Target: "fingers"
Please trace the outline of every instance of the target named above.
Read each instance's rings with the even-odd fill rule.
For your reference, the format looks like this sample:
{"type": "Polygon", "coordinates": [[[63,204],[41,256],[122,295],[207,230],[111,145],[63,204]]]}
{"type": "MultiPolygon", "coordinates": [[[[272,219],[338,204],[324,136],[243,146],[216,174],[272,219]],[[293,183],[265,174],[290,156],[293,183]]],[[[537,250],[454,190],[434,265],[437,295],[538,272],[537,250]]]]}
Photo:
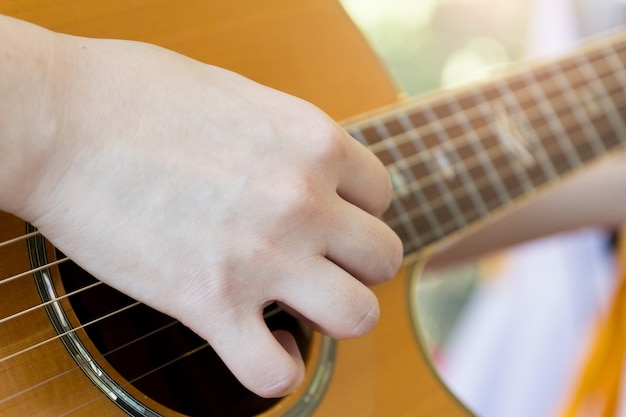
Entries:
{"type": "Polygon", "coordinates": [[[337,192],[341,197],[375,216],[381,216],[390,204],[393,190],[389,176],[382,162],[366,148],[345,132],[346,138],[345,144],[346,150],[346,157],[339,173],[337,192]]]}
{"type": "Polygon", "coordinates": [[[335,207],[336,220],[334,222],[335,227],[329,230],[326,239],[326,249],[325,256],[367,285],[374,285],[392,278],[396,273],[401,264],[403,255],[403,246],[398,236],[384,223],[370,214],[351,204],[342,202],[335,207]]]}
{"type": "MultiPolygon", "coordinates": [[[[200,336],[206,339],[239,381],[252,392],[264,397],[278,397],[293,391],[301,382],[304,376],[304,364],[294,338],[288,332],[280,330],[270,333],[260,311],[252,308],[244,310],[225,311],[218,321],[220,328],[215,328],[215,320],[205,326],[191,326],[200,336]]],[[[294,266],[290,279],[273,286],[270,292],[290,312],[323,333],[335,338],[359,337],[371,330],[378,320],[380,314],[377,299],[371,290],[333,262],[320,256],[311,258],[294,266]]],[[[260,299],[248,305],[260,303],[260,299]]]]}
{"type": "Polygon", "coordinates": [[[219,333],[221,338],[209,338],[211,345],[234,375],[246,388],[260,396],[268,398],[283,396],[294,390],[301,382],[304,376],[304,364],[295,340],[291,334],[286,331],[278,330],[272,334],[267,327],[260,314],[246,316],[245,320],[237,320],[223,324],[228,331],[219,333]]]}
{"type": "MultiPolygon", "coordinates": [[[[316,255],[310,252],[310,244],[302,258],[283,263],[275,272],[290,279],[275,280],[266,293],[278,301],[297,317],[323,333],[336,338],[357,337],[370,331],[378,320],[380,312],[376,297],[366,285],[375,284],[390,278],[394,275],[402,260],[402,245],[399,239],[388,226],[368,212],[334,194],[334,201],[327,202],[332,209],[326,212],[328,222],[321,236],[314,232],[307,241],[320,239],[324,246],[316,255]]],[[[304,376],[304,366],[294,339],[288,332],[278,331],[272,335],[258,315],[251,320],[246,318],[227,327],[233,329],[220,340],[209,340],[214,348],[234,374],[248,389],[262,396],[268,397],[284,395],[297,387],[304,376]]],[[[258,299],[259,303],[267,301],[258,299]]]]}
{"type": "Polygon", "coordinates": [[[277,300],[298,318],[304,319],[307,323],[312,323],[316,329],[334,338],[347,338],[360,336],[370,331],[379,319],[379,308],[377,299],[371,290],[334,263],[324,258],[317,258],[304,268],[287,283],[276,289],[277,300]]]}

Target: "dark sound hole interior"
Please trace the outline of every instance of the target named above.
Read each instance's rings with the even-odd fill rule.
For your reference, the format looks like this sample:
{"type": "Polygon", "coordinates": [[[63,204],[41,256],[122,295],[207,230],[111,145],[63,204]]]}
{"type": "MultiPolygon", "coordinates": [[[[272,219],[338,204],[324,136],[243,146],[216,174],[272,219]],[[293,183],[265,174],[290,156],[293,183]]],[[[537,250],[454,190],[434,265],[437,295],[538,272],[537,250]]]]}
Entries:
{"type": "MultiPolygon", "coordinates": [[[[187,328],[173,319],[144,305],[137,305],[86,327],[86,332],[99,351],[114,368],[128,381],[148,397],[176,411],[190,416],[227,417],[249,417],[267,410],[279,400],[261,398],[251,393],[238,382],[211,348],[204,341],[187,328]]],[[[99,285],[68,298],[81,323],[87,323],[119,310],[136,301],[105,285],[99,285]]],[[[266,320],[271,330],[284,329],[290,331],[296,339],[305,360],[309,350],[310,330],[292,317],[282,311],[266,320]]],[[[59,266],[65,291],[70,293],[96,281],[93,277],[73,263],[68,262],[59,266]]]]}

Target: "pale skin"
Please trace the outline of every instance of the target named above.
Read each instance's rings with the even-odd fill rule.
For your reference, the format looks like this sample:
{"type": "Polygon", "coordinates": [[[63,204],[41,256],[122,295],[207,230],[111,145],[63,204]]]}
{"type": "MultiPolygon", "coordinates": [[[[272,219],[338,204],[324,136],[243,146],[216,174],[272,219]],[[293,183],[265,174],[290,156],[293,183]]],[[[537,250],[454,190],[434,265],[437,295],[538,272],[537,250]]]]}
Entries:
{"type": "Polygon", "coordinates": [[[308,103],[257,84],[234,74],[150,45],[120,41],[86,39],[56,34],[19,21],[0,17],[0,183],[0,208],[35,224],[48,239],[97,278],[143,302],[177,318],[209,342],[241,382],[259,396],[281,396],[296,388],[304,376],[304,365],[292,336],[284,332],[270,333],[262,319],[262,309],[274,300],[325,333],[338,338],[361,336],[372,328],[379,317],[378,303],[369,286],[392,278],[403,260],[400,239],[378,217],[387,208],[393,191],[383,165],[320,110],[308,103]]]}
{"type": "MultiPolygon", "coordinates": [[[[299,386],[305,369],[292,337],[284,332],[270,333],[262,319],[262,309],[274,300],[322,332],[337,338],[357,337],[372,329],[379,316],[377,299],[368,287],[392,279],[402,260],[402,245],[396,235],[378,219],[388,206],[393,192],[383,164],[312,104],[259,85],[232,73],[150,45],[132,42],[88,39],[58,34],[0,15],[0,208],[35,224],[59,248],[100,280],[178,319],[209,341],[239,380],[253,392],[267,397],[284,395],[299,386]]],[[[525,209],[435,258],[443,263],[521,240],[587,224],[616,225],[626,217],[625,163],[613,162],[525,209]],[[595,209],[571,209],[591,207],[591,197],[563,209],[562,198],[574,198],[584,192],[594,192],[595,209]]]]}

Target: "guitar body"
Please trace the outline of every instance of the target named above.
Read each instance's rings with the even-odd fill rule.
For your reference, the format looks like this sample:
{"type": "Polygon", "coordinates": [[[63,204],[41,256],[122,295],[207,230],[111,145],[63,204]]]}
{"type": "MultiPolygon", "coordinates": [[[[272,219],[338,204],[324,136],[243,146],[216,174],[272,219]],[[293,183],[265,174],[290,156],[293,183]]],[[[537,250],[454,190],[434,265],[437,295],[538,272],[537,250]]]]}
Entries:
{"type": "MultiPolygon", "coordinates": [[[[4,0],[0,5],[0,13],[23,19],[57,31],[86,36],[132,39],[154,43],[206,62],[233,70],[260,82],[311,101],[339,120],[393,103],[399,97],[382,67],[338,3],[329,0],[275,1],[260,2],[223,0],[178,2],[158,0],[136,2],[67,0],[59,3],[54,1],[4,0]]],[[[331,383],[314,416],[462,416],[468,413],[447,391],[434,374],[419,348],[409,315],[407,270],[403,270],[396,279],[375,289],[380,301],[382,313],[381,321],[372,333],[362,338],[339,342],[331,383]]],[[[56,340],[0,363],[0,413],[4,416],[116,416],[125,414],[89,380],[60,341],[56,340]],[[57,374],[62,376],[41,384],[57,374]]],[[[56,335],[46,312],[40,309],[17,319],[0,322],[0,358],[56,335]]],[[[20,279],[2,286],[0,293],[0,319],[42,301],[32,279],[20,279]]],[[[25,245],[0,246],[0,279],[32,269],[25,245]]],[[[0,212],[0,243],[25,234],[25,222],[0,212]]],[[[127,385],[128,392],[156,411],[168,416],[182,415],[143,395],[138,389],[127,385]]],[[[114,378],[125,380],[105,359],[99,364],[114,378]]],[[[85,331],[78,330],[88,350],[98,352],[85,331]]],[[[66,299],[63,304],[71,322],[80,323],[66,299]]],[[[284,406],[280,401],[266,415],[280,415],[284,406]]],[[[62,294],[64,286],[58,275],[53,278],[62,294]]]]}

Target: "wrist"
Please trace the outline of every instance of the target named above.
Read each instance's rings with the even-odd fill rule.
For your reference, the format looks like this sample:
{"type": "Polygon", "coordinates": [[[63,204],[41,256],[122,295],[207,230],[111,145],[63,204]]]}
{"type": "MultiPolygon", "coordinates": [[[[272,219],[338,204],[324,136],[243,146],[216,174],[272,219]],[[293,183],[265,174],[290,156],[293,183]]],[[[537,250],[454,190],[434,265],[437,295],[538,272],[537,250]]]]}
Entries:
{"type": "Polygon", "coordinates": [[[27,205],[30,196],[39,185],[40,180],[45,171],[46,161],[50,157],[57,130],[57,120],[54,115],[56,105],[54,96],[55,78],[54,65],[57,35],[40,27],[0,15],[0,33],[4,43],[0,47],[0,61],[4,63],[0,69],[0,150],[0,206],[0,210],[7,211],[22,217],[28,213],[27,205]]]}

